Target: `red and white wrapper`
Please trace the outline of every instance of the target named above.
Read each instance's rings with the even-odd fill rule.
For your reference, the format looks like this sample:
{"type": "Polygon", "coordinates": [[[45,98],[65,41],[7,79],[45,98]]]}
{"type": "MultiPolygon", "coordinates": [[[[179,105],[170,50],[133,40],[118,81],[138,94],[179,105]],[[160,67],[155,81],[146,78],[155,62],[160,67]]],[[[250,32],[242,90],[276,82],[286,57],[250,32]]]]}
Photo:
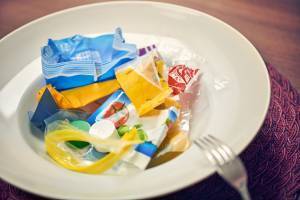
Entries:
{"type": "Polygon", "coordinates": [[[169,86],[173,89],[173,94],[176,95],[183,92],[192,85],[194,81],[196,81],[199,75],[200,74],[199,69],[194,69],[190,68],[185,65],[174,65],[176,66],[169,67],[168,78],[168,82],[169,86]]]}

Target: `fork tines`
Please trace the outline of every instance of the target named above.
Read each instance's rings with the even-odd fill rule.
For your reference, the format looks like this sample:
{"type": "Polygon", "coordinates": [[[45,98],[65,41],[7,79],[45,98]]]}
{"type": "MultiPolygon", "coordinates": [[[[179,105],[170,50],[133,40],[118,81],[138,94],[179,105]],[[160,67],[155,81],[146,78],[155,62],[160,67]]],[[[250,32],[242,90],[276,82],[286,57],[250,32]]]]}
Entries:
{"type": "Polygon", "coordinates": [[[224,164],[232,160],[236,157],[235,153],[227,146],[223,144],[220,140],[214,137],[214,136],[209,135],[207,136],[200,139],[201,138],[199,138],[194,141],[197,146],[206,153],[206,155],[209,159],[211,161],[217,165],[219,166],[224,164]]]}

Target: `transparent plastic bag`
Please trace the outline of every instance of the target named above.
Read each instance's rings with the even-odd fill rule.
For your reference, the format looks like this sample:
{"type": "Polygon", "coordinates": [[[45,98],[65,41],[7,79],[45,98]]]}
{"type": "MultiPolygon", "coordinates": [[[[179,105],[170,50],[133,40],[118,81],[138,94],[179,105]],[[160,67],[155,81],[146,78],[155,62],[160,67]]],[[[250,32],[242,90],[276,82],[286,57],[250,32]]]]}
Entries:
{"type": "Polygon", "coordinates": [[[104,140],[89,134],[88,132],[77,127],[71,121],[75,117],[77,122],[79,120],[77,114],[63,111],[60,112],[46,121],[47,127],[45,137],[45,144],[47,153],[59,164],[64,167],[71,170],[87,173],[102,173],[110,169],[131,149],[133,145],[141,143],[137,136],[137,131],[134,127],[120,139],[108,139],[104,140]],[[73,145],[68,145],[70,141],[85,142],[89,144],[81,149],[73,145]],[[100,145],[102,149],[106,149],[106,153],[95,151],[94,146],[98,146],[100,145]]]}
{"type": "Polygon", "coordinates": [[[183,45],[177,45],[161,42],[151,48],[147,48],[147,51],[158,50],[161,57],[165,60],[168,70],[169,80],[168,78],[169,86],[173,89],[173,93],[181,106],[180,109],[180,116],[178,120],[175,124],[169,131],[166,138],[163,142],[153,160],[151,161],[150,166],[155,166],[165,162],[173,158],[182,152],[183,152],[191,145],[191,136],[190,134],[192,121],[197,120],[192,117],[195,116],[201,116],[202,112],[209,108],[209,95],[207,92],[207,86],[217,91],[225,89],[228,85],[229,79],[224,76],[219,74],[217,75],[209,73],[205,74],[209,65],[207,64],[207,60],[195,53],[194,53],[183,45]],[[173,69],[177,70],[177,73],[173,73],[173,69]]]}
{"type": "Polygon", "coordinates": [[[138,60],[120,68],[116,69],[116,77],[121,87],[127,95],[137,110],[138,114],[141,116],[152,110],[156,107],[163,103],[166,98],[171,94],[172,90],[166,86],[162,87],[155,64],[153,61],[153,56],[146,54],[138,60]]]}

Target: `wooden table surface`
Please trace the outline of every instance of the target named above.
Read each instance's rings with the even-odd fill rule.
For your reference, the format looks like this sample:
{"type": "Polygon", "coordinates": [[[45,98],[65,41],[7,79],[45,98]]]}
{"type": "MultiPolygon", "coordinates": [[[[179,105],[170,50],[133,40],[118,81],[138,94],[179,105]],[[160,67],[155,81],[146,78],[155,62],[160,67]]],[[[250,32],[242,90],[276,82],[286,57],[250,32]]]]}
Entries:
{"type": "MultiPolygon", "coordinates": [[[[192,8],[202,11],[219,18],[234,27],[247,37],[256,47],[266,61],[272,63],[283,74],[284,74],[300,92],[300,0],[238,0],[215,0],[211,1],[203,0],[187,0],[183,1],[177,0],[162,0],[162,2],[168,2],[186,6],[192,8]]],[[[102,2],[98,0],[19,0],[0,0],[0,38],[17,28],[32,20],[56,11],[71,7],[89,3],[102,2]]]]}

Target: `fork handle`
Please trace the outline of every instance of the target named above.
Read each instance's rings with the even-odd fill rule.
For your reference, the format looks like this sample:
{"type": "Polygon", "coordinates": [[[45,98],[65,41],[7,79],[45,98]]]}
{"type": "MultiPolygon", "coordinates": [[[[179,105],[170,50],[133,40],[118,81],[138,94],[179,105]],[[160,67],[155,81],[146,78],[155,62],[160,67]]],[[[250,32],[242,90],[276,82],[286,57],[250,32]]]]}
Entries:
{"type": "Polygon", "coordinates": [[[247,188],[247,185],[245,184],[239,188],[239,192],[243,200],[251,200],[251,198],[249,192],[247,188]]]}

